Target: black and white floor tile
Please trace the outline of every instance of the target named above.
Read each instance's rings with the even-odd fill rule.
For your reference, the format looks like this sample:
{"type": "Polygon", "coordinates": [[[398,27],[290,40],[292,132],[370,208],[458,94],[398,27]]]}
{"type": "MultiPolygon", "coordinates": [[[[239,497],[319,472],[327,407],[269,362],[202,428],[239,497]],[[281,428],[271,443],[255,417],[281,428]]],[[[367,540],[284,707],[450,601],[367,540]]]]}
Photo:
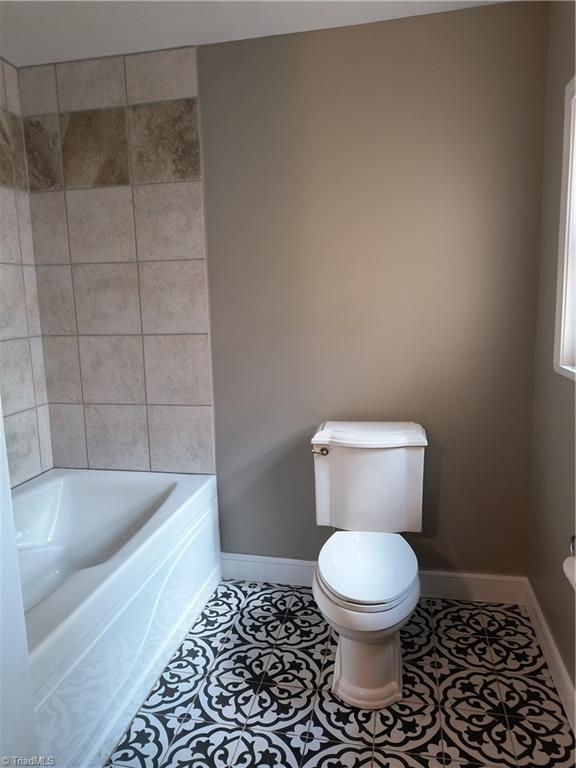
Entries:
{"type": "Polygon", "coordinates": [[[106,763],[109,768],[373,768],[574,768],[574,739],[526,611],[521,606],[423,598],[401,634],[404,666],[403,699],[380,711],[355,709],[331,694],[337,638],[320,615],[309,588],[228,581],[221,583],[146,698],[139,712],[106,763]]]}

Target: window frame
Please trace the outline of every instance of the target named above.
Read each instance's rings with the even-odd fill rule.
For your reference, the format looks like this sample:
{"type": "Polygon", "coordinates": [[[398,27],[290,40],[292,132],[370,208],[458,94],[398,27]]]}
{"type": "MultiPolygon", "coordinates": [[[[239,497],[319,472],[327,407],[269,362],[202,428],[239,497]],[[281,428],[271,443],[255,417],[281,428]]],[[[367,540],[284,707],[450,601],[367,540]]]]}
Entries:
{"type": "Polygon", "coordinates": [[[576,76],[567,85],[565,89],[561,193],[560,204],[556,313],[553,366],[557,373],[576,381],[576,190],[576,76]]]}

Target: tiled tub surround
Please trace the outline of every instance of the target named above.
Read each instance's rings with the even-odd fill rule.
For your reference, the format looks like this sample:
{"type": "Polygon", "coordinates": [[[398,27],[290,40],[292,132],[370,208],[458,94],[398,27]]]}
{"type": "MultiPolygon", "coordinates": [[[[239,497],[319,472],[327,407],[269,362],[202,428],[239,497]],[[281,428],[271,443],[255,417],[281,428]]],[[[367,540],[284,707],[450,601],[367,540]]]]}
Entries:
{"type": "Polygon", "coordinates": [[[521,606],[423,599],[402,634],[404,665],[404,699],[383,711],[356,710],[340,702],[330,691],[337,642],[316,607],[310,589],[227,581],[220,585],[157,682],[106,764],[118,768],[225,768],[229,766],[280,768],[485,768],[525,766],[573,767],[575,742],[529,620],[521,606]]]}
{"type": "Polygon", "coordinates": [[[49,417],[31,229],[30,201],[27,183],[26,165],[16,69],[0,59],[0,390],[6,437],[11,484],[16,485],[52,467],[49,417]]]}
{"type": "Polygon", "coordinates": [[[195,50],[186,49],[25,68],[18,71],[31,190],[31,212],[55,466],[213,473],[212,394],[200,159],[199,154],[195,50]]]}

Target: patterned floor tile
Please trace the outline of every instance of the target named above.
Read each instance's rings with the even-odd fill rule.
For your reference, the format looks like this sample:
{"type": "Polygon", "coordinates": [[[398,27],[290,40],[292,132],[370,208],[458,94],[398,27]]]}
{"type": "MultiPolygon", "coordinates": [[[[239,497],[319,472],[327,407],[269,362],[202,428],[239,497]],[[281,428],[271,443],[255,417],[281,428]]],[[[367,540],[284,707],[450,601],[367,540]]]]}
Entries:
{"type": "Polygon", "coordinates": [[[158,768],[175,734],[179,724],[175,718],[162,718],[150,713],[138,713],[124,735],[107,761],[107,765],[121,766],[125,768],[158,768]]]}
{"type": "Polygon", "coordinates": [[[483,635],[468,634],[454,635],[448,635],[438,634],[436,638],[436,649],[438,657],[445,657],[450,663],[471,668],[490,670],[494,668],[487,638],[483,635]]]}
{"type": "MultiPolygon", "coordinates": [[[[440,758],[430,757],[415,754],[387,751],[382,751],[375,749],[373,759],[373,768],[445,768],[444,764],[440,758]]],[[[459,768],[464,768],[460,765],[459,768]]]]}
{"type": "Polygon", "coordinates": [[[438,692],[438,703],[442,707],[474,711],[503,713],[501,691],[494,671],[472,670],[453,666],[448,674],[442,676],[439,681],[438,692]]]}
{"type": "Polygon", "coordinates": [[[561,701],[556,692],[535,678],[506,674],[499,674],[498,680],[501,696],[507,716],[517,718],[526,718],[533,717],[541,719],[546,717],[556,720],[565,720],[565,715],[561,701]]]}
{"type": "Polygon", "coordinates": [[[208,677],[203,682],[193,703],[188,711],[188,715],[191,719],[209,722],[223,723],[232,726],[243,727],[249,718],[256,694],[256,687],[251,686],[250,681],[226,678],[219,678],[208,677]]]}
{"type": "Polygon", "coordinates": [[[302,768],[373,768],[373,751],[371,747],[363,747],[348,743],[337,743],[320,740],[314,740],[308,743],[302,764],[302,768]]]}
{"type": "Polygon", "coordinates": [[[442,599],[434,602],[432,614],[433,625],[436,632],[439,636],[450,637],[457,637],[463,635],[485,635],[483,622],[478,603],[472,602],[442,599]]]}
{"type": "Polygon", "coordinates": [[[267,664],[262,678],[262,682],[269,685],[280,684],[290,686],[314,688],[318,687],[322,670],[325,663],[324,644],[310,648],[287,648],[276,646],[270,650],[267,656],[267,664]]]}
{"type": "Polygon", "coordinates": [[[285,610],[278,610],[273,604],[260,607],[245,606],[239,613],[224,644],[228,648],[248,643],[274,645],[281,631],[285,614],[285,610]]]}
{"type": "Polygon", "coordinates": [[[351,744],[358,744],[372,748],[374,731],[374,710],[359,709],[346,704],[328,690],[319,690],[312,713],[310,734],[315,738],[333,741],[344,741],[351,744]]]}
{"type": "Polygon", "coordinates": [[[520,635],[536,640],[535,633],[525,608],[523,606],[502,604],[482,604],[480,612],[485,632],[488,637],[510,638],[514,638],[520,635]]]}
{"type": "Polygon", "coordinates": [[[420,701],[432,706],[437,702],[438,697],[436,677],[432,668],[429,668],[426,664],[418,663],[412,660],[403,661],[402,670],[402,691],[404,700],[413,700],[420,701]]]}
{"type": "Polygon", "coordinates": [[[189,637],[187,636],[178,648],[166,666],[166,670],[181,677],[201,677],[208,673],[214,662],[221,646],[222,638],[218,642],[205,639],[198,637],[189,637]]]}
{"type": "Polygon", "coordinates": [[[294,595],[294,591],[292,587],[268,584],[262,584],[261,588],[248,595],[245,605],[249,609],[258,608],[264,608],[268,606],[275,608],[279,612],[286,612],[291,602],[294,595]]]}
{"type": "Polygon", "coordinates": [[[253,731],[246,728],[239,738],[236,750],[231,763],[231,768],[299,768],[303,755],[304,743],[299,738],[276,732],[253,731]]]}
{"type": "Polygon", "coordinates": [[[282,685],[261,685],[256,694],[247,724],[247,728],[305,734],[308,728],[317,694],[316,690],[312,688],[298,688],[282,685]]]}
{"type": "Polygon", "coordinates": [[[497,636],[489,638],[490,653],[494,668],[498,671],[538,676],[542,672],[546,672],[546,663],[539,645],[535,638],[525,634],[520,634],[512,637],[497,636]]]}
{"type": "Polygon", "coordinates": [[[218,656],[211,670],[211,677],[227,677],[242,680],[249,680],[260,681],[270,660],[271,647],[267,645],[261,645],[246,643],[246,644],[224,649],[218,656]]]}
{"type": "Polygon", "coordinates": [[[442,753],[442,741],[440,716],[438,708],[421,702],[405,701],[399,701],[387,708],[375,712],[374,727],[375,749],[409,752],[437,757],[442,753]]]}
{"type": "Polygon", "coordinates": [[[157,681],[142,706],[141,711],[167,717],[181,717],[185,715],[192,704],[202,684],[202,678],[192,677],[183,677],[166,670],[157,681]]]}
{"type": "Polygon", "coordinates": [[[574,737],[565,719],[552,720],[554,719],[509,718],[511,737],[518,766],[524,766],[531,768],[574,768],[576,760],[574,737]]]}
{"type": "Polygon", "coordinates": [[[444,749],[450,754],[453,759],[474,764],[483,765],[494,763],[504,766],[516,766],[514,747],[505,716],[501,714],[482,712],[476,712],[460,709],[444,709],[441,714],[444,749]]]}
{"type": "Polygon", "coordinates": [[[182,725],[166,753],[161,768],[228,768],[237,749],[242,730],[234,727],[211,723],[200,723],[193,720],[182,725]]]}
{"type": "Polygon", "coordinates": [[[281,629],[277,637],[277,643],[285,647],[307,648],[325,644],[329,637],[331,632],[331,628],[322,617],[318,615],[315,611],[305,610],[301,613],[293,613],[289,610],[285,615],[281,629]]]}

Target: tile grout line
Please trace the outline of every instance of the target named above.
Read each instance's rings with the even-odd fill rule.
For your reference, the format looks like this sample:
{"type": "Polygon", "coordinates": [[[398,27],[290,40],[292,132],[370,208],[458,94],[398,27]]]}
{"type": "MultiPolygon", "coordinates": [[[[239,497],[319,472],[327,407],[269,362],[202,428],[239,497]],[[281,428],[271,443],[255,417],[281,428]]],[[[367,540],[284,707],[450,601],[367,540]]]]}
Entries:
{"type": "Polygon", "coordinates": [[[140,338],[141,342],[145,408],[147,452],[148,460],[148,469],[152,472],[151,441],[150,424],[148,406],[148,389],[146,369],[146,359],[144,339],[144,328],[142,310],[141,279],[139,264],[139,249],[136,222],[136,212],[133,179],[133,165],[130,116],[128,104],[128,84],[126,66],[126,57],[122,55],[122,65],[124,85],[125,103],[124,107],[125,115],[125,125],[128,160],[128,174],[132,207],[132,222],[136,263],[136,268],[138,299],[138,306],[140,322],[140,338]]]}

